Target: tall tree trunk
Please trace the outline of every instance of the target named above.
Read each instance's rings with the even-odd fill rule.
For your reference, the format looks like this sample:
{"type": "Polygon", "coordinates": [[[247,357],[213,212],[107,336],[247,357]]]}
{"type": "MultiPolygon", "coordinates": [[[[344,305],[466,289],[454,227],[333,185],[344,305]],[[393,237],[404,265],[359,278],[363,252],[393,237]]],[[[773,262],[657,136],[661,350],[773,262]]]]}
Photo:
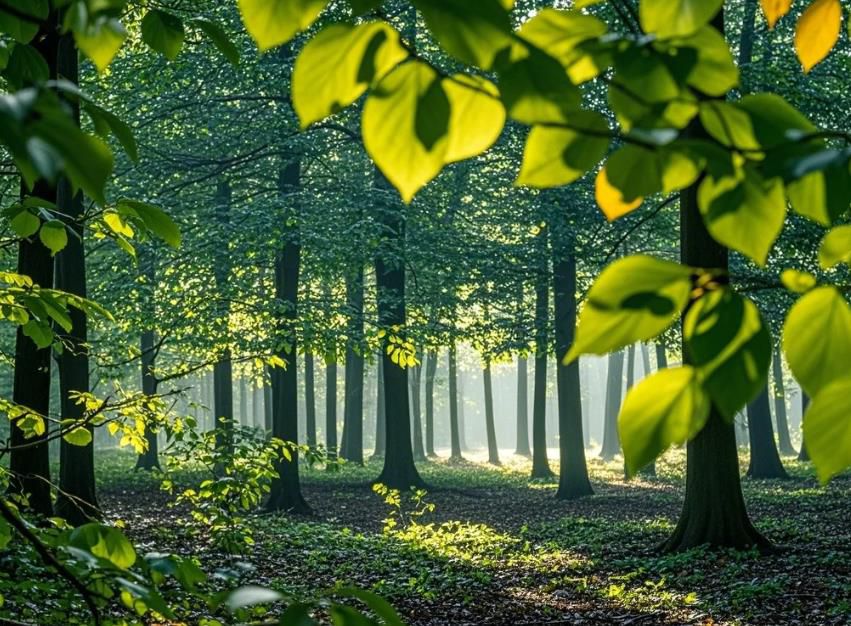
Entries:
{"type": "Polygon", "coordinates": [[[412,415],[413,441],[412,442],[415,461],[425,461],[426,457],[423,439],[422,430],[421,399],[421,387],[422,369],[421,365],[417,365],[410,368],[408,377],[410,398],[412,415]]]}
{"type": "MultiPolygon", "coordinates": [[[[336,462],[337,456],[337,365],[335,360],[326,363],[325,392],[325,419],[326,451],[329,462],[336,462]]],[[[336,359],[336,354],[332,358],[336,359]]]]}
{"type": "MultiPolygon", "coordinates": [[[[140,340],[142,392],[147,396],[155,395],[157,390],[157,381],[153,374],[156,356],[155,349],[155,333],[152,326],[154,322],[155,310],[154,302],[156,285],[155,264],[155,255],[152,249],[145,247],[140,247],[138,251],[139,264],[144,280],[143,302],[142,306],[145,323],[150,326],[142,332],[140,340]]],[[[151,470],[160,468],[158,457],[158,434],[156,430],[146,425],[145,436],[148,448],[137,457],[136,470],[151,470]]]]}
{"type": "MultiPolygon", "coordinates": [[[[284,235],[285,239],[275,261],[275,283],[276,297],[283,307],[277,330],[281,334],[279,344],[286,343],[289,347],[289,352],[281,351],[278,355],[288,366],[271,370],[272,404],[272,436],[287,443],[298,444],[298,381],[297,354],[298,286],[301,262],[301,248],[298,229],[299,212],[297,194],[300,183],[300,161],[294,161],[283,168],[279,180],[279,188],[282,201],[286,209],[282,222],[289,225],[284,235]]],[[[267,511],[289,511],[297,513],[310,513],[310,508],[302,496],[299,475],[298,452],[293,448],[289,459],[281,455],[275,460],[275,467],[278,477],[273,481],[269,498],[266,505],[267,511]]]]}
{"type": "Polygon", "coordinates": [[[437,352],[434,350],[428,350],[426,358],[425,389],[425,443],[426,455],[430,457],[437,457],[434,447],[435,432],[434,417],[434,390],[437,362],[437,352]]]}
{"type": "MultiPolygon", "coordinates": [[[[803,429],[803,423],[805,415],[810,403],[810,397],[801,389],[801,426],[803,429]]],[[[798,461],[811,461],[806,446],[806,442],[803,436],[803,430],[802,435],[801,444],[798,456],[798,461]]]]}
{"type": "MultiPolygon", "coordinates": [[[[56,509],[57,514],[76,527],[100,516],[95,488],[93,426],[87,426],[93,438],[86,446],[75,446],[62,439],[60,446],[60,481],[56,509]]],[[[64,347],[58,359],[60,383],[61,414],[62,420],[80,420],[85,418],[84,407],[73,398],[72,393],[89,393],[89,364],[86,314],[78,309],[72,307],[69,312],[73,327],[62,339],[64,347]]],[[[83,239],[83,198],[81,193],[74,193],[68,181],[63,179],[58,186],[57,206],[65,218],[66,226],[72,233],[65,248],[58,254],[56,269],[56,285],[58,289],[83,298],[87,298],[86,263],[83,239]]],[[[69,32],[60,39],[58,51],[58,74],[74,84],[78,84],[78,53],[72,36],[69,32]]],[[[75,106],[74,114],[79,124],[79,111],[75,106]]]]}
{"type": "Polygon", "coordinates": [[[377,366],[376,397],[376,417],[375,446],[373,456],[378,457],[384,457],[386,449],[386,414],[385,387],[383,349],[378,353],[377,366]]]}
{"type": "Polygon", "coordinates": [[[244,376],[240,376],[239,381],[239,414],[238,419],[240,424],[245,426],[249,424],[248,405],[248,398],[246,381],[244,376]]]}
{"type": "MultiPolygon", "coordinates": [[[[755,529],[748,515],[741,489],[738,453],[733,424],[722,416],[716,407],[712,406],[705,427],[687,445],[686,489],[683,508],[677,525],[672,535],[662,546],[667,552],[687,550],[705,544],[713,547],[743,549],[757,547],[762,550],[770,550],[770,542],[755,529]]],[[[685,265],[714,269],[726,273],[729,267],[728,250],[716,242],[706,230],[697,202],[698,181],[680,193],[681,260],[685,265]]],[[[696,119],[686,131],[692,138],[702,138],[707,133],[696,119]]],[[[723,9],[712,23],[719,32],[724,33],[723,9]]],[[[684,361],[688,361],[687,351],[684,346],[684,361]]],[[[745,27],[753,29],[753,22],[745,27]]]]}
{"type": "Polygon", "coordinates": [[[617,420],[622,402],[623,372],[624,366],[624,355],[623,350],[610,354],[608,360],[606,393],[604,413],[603,440],[600,456],[603,461],[612,461],[620,452],[620,442],[617,427],[617,420]]]}
{"type": "Polygon", "coordinates": [[[231,185],[226,181],[220,181],[217,187],[216,198],[216,219],[219,230],[219,239],[214,260],[214,272],[217,298],[216,316],[219,327],[224,337],[224,347],[214,367],[213,376],[214,402],[214,423],[217,430],[216,439],[216,446],[222,450],[233,451],[233,381],[229,326],[230,306],[226,294],[230,279],[231,263],[229,250],[230,232],[230,208],[232,197],[231,185]]]}
{"type": "Polygon", "coordinates": [[[515,454],[522,456],[531,457],[531,451],[529,440],[528,409],[528,359],[524,356],[517,356],[517,397],[516,420],[516,445],[515,454]]]}
{"type": "Polygon", "coordinates": [[[768,387],[767,383],[758,396],[747,407],[749,437],[750,441],[750,462],[747,475],[752,478],[789,478],[783,466],[775,442],[771,419],[768,387]]]}
{"type": "Polygon", "coordinates": [[[314,449],[317,445],[317,430],[316,413],[315,390],[315,361],[314,356],[310,351],[304,353],[305,383],[305,404],[306,426],[306,437],[307,445],[314,449]]]}
{"type": "Polygon", "coordinates": [[[448,352],[448,372],[449,404],[450,428],[450,438],[451,448],[450,461],[458,461],[462,460],[462,450],[460,436],[460,427],[458,411],[457,368],[457,352],[454,342],[450,344],[448,352]]]}
{"type": "Polygon", "coordinates": [[[786,400],[785,387],[783,377],[782,358],[778,349],[774,352],[772,365],[774,393],[775,418],[777,426],[779,442],[779,450],[782,455],[791,456],[797,454],[791,442],[786,406],[786,400]]]}
{"type": "Polygon", "coordinates": [[[456,376],[458,411],[458,427],[460,448],[462,452],[469,451],[469,447],[466,438],[466,428],[465,411],[466,407],[465,398],[465,380],[463,370],[457,368],[457,359],[456,362],[456,376]]]}
{"type": "MultiPolygon", "coordinates": [[[[47,431],[42,435],[27,439],[18,425],[27,415],[26,414],[11,423],[10,440],[10,493],[28,494],[28,504],[31,510],[47,517],[53,514],[50,487],[50,463],[47,431]]],[[[15,363],[12,397],[14,403],[27,408],[36,415],[46,417],[50,412],[51,347],[41,349],[18,327],[16,332],[15,363]]],[[[30,277],[35,285],[45,289],[54,288],[54,262],[49,249],[35,237],[21,240],[18,248],[17,273],[30,277]]],[[[52,11],[32,45],[47,62],[50,78],[56,80],[60,40],[57,13],[52,11]]],[[[30,195],[56,205],[58,189],[45,181],[37,181],[29,194],[22,185],[21,196],[30,195]]]]}
{"type": "Polygon", "coordinates": [[[345,459],[361,466],[364,462],[363,447],[364,358],[362,353],[364,297],[363,293],[364,277],[363,267],[359,265],[355,273],[347,278],[346,282],[348,307],[349,312],[348,329],[349,340],[346,351],[345,380],[344,434],[345,459]]]}
{"type": "Polygon", "coordinates": [[[262,406],[262,390],[256,383],[256,381],[252,381],[252,418],[251,423],[254,428],[259,428],[263,422],[263,417],[261,412],[262,406]]]}
{"type": "Polygon", "coordinates": [[[496,433],[493,396],[491,364],[489,360],[486,360],[483,372],[484,395],[486,426],[487,443],[488,447],[488,462],[494,465],[500,465],[496,433]]]}
{"type": "Polygon", "coordinates": [[[549,276],[547,254],[547,229],[543,229],[539,235],[537,250],[540,264],[535,281],[535,341],[536,345],[533,402],[532,469],[531,478],[547,478],[555,476],[549,466],[547,453],[546,414],[547,371],[548,349],[549,295],[549,276]]]}
{"type": "MultiPolygon", "coordinates": [[[[384,391],[386,434],[386,445],[383,470],[376,481],[392,488],[401,489],[424,485],[414,462],[411,435],[407,375],[405,370],[394,362],[386,350],[389,340],[389,332],[383,341],[382,357],[384,364],[384,391]]],[[[375,260],[379,327],[388,331],[397,326],[403,333],[406,328],[405,255],[405,217],[398,201],[386,199],[379,205],[379,222],[382,228],[381,244],[375,260]]],[[[390,195],[389,184],[377,171],[377,182],[383,190],[382,195],[386,198],[390,195]]]]}
{"type": "Polygon", "coordinates": [[[572,499],[593,494],[587,470],[584,445],[579,360],[575,360],[568,365],[564,365],[564,359],[574,341],[577,312],[576,294],[577,288],[576,265],[572,238],[563,233],[557,238],[554,232],[553,243],[554,262],[553,269],[553,286],[555,315],[556,363],[558,408],[560,466],[559,471],[559,486],[555,497],[561,499],[572,499]]]}
{"type": "Polygon", "coordinates": [[[271,368],[266,367],[264,372],[263,391],[264,413],[264,428],[268,433],[272,433],[273,423],[273,403],[271,385],[271,380],[272,372],[271,368]]]}
{"type": "Polygon", "coordinates": [[[651,367],[648,347],[646,343],[641,343],[640,346],[642,360],[643,374],[645,378],[650,375],[651,371],[651,367]]]}

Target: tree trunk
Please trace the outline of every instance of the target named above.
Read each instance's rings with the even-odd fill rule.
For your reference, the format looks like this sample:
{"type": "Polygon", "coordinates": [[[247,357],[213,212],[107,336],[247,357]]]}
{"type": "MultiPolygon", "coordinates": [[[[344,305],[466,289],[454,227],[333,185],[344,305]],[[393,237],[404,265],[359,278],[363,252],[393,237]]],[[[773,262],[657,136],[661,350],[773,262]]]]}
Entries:
{"type": "MultiPolygon", "coordinates": [[[[810,397],[801,389],[801,427],[803,428],[804,417],[810,403],[810,397]]],[[[806,447],[806,443],[803,436],[803,429],[802,434],[801,444],[798,456],[798,461],[811,461],[806,447]]]]}
{"type": "Polygon", "coordinates": [[[547,230],[543,228],[539,236],[537,249],[540,264],[535,286],[535,341],[536,345],[533,402],[532,469],[531,478],[549,478],[555,476],[549,466],[547,452],[546,419],[546,400],[548,345],[549,297],[548,263],[546,254],[547,242],[547,230]]]}
{"type": "Polygon", "coordinates": [[[617,420],[622,402],[624,358],[623,350],[610,354],[608,360],[606,394],[605,402],[603,442],[600,454],[600,458],[605,461],[612,461],[620,452],[620,444],[617,426],[617,420]]]}
{"type": "Polygon", "coordinates": [[[357,271],[346,280],[347,302],[349,312],[348,329],[349,339],[346,350],[345,381],[344,432],[345,459],[362,466],[364,461],[363,448],[364,359],[361,351],[363,347],[363,313],[364,303],[363,288],[364,278],[363,267],[359,265],[357,271]]]}
{"type": "Polygon", "coordinates": [[[583,434],[579,360],[575,360],[568,365],[564,365],[564,359],[574,341],[577,312],[576,262],[573,249],[573,242],[564,235],[565,239],[560,245],[556,245],[556,237],[553,238],[554,263],[553,270],[553,286],[555,315],[556,361],[560,460],[559,485],[556,495],[558,499],[572,499],[593,494],[587,470],[583,434]]]}
{"type": "Polygon", "coordinates": [[[782,455],[791,456],[797,454],[791,442],[786,405],[786,399],[781,356],[779,350],[774,352],[772,366],[774,389],[775,418],[777,426],[779,441],[779,450],[782,455]]]}
{"type": "Polygon", "coordinates": [[[767,383],[756,399],[751,402],[747,408],[749,437],[750,441],[750,462],[747,475],[752,478],[764,479],[781,478],[789,478],[783,466],[775,442],[771,419],[768,388],[767,383]]]}
{"type": "Polygon", "coordinates": [[[386,449],[386,414],[385,387],[383,349],[378,353],[377,366],[376,397],[376,419],[375,446],[373,456],[378,457],[384,457],[386,449]]]}
{"type": "Polygon", "coordinates": [[[273,426],[273,403],[271,387],[271,383],[272,369],[267,367],[264,372],[263,391],[264,413],[264,427],[267,433],[271,433],[273,426]]]}
{"type": "MultiPolygon", "coordinates": [[[[44,434],[27,439],[18,424],[26,415],[11,423],[10,436],[10,493],[27,494],[30,510],[48,517],[52,515],[49,448],[47,442],[49,428],[44,434]]],[[[16,333],[15,358],[12,398],[13,402],[29,409],[38,416],[47,417],[50,411],[51,347],[40,349],[18,326],[16,333]]],[[[31,278],[34,284],[46,290],[54,287],[54,261],[48,248],[35,236],[20,241],[18,249],[17,273],[31,278]]],[[[59,31],[56,14],[52,12],[43,26],[44,36],[35,38],[33,46],[47,62],[50,79],[56,79],[59,56],[59,31]]],[[[22,186],[21,197],[28,195],[55,204],[57,200],[57,188],[45,181],[37,181],[30,193],[22,186]]]]}
{"type": "Polygon", "coordinates": [[[487,442],[488,448],[488,462],[494,465],[500,465],[496,433],[493,396],[491,364],[489,360],[485,362],[485,367],[483,372],[484,394],[487,442]]]}
{"type": "Polygon", "coordinates": [[[315,390],[315,360],[312,352],[305,352],[304,358],[305,378],[305,404],[306,426],[306,437],[307,445],[314,449],[317,445],[317,432],[316,413],[315,390]]]}
{"type": "Polygon", "coordinates": [[[240,376],[239,381],[239,414],[238,419],[240,424],[245,426],[249,424],[248,407],[248,398],[246,381],[244,376],[240,376]]]}
{"type": "Polygon", "coordinates": [[[531,451],[529,441],[528,410],[528,359],[524,356],[518,356],[517,361],[517,388],[516,431],[516,445],[515,454],[522,456],[531,457],[531,451]]]}
{"type": "Polygon", "coordinates": [[[230,306],[226,295],[230,279],[231,263],[229,250],[230,232],[230,207],[232,196],[230,184],[226,181],[222,181],[217,185],[216,202],[216,219],[219,229],[219,238],[214,261],[214,273],[217,295],[216,316],[219,329],[224,337],[224,347],[214,367],[213,377],[214,399],[213,403],[214,413],[214,424],[216,429],[216,446],[221,450],[233,451],[233,382],[229,327],[230,306]]]}
{"type": "MultiPolygon", "coordinates": [[[[337,366],[336,361],[326,363],[325,394],[325,420],[326,450],[329,462],[335,462],[337,458],[337,447],[338,443],[337,434],[337,366]]],[[[332,358],[336,358],[335,354],[332,358]]]]}
{"type": "MultiPolygon", "coordinates": [[[[287,363],[287,368],[275,368],[271,369],[272,405],[272,436],[288,443],[298,443],[297,321],[298,287],[301,259],[301,249],[297,221],[299,216],[298,201],[295,196],[300,182],[300,163],[296,161],[285,166],[279,178],[279,188],[283,202],[287,209],[282,222],[289,225],[284,236],[283,249],[277,253],[275,263],[275,282],[276,296],[283,307],[277,330],[280,334],[278,344],[287,343],[289,351],[281,350],[277,355],[287,363]]],[[[281,454],[275,461],[275,467],[278,477],[273,481],[269,498],[266,505],[267,511],[288,511],[296,513],[307,513],[311,511],[301,492],[297,450],[292,448],[289,460],[281,454]]]]}
{"type": "MultiPolygon", "coordinates": [[[[661,547],[668,552],[687,550],[705,544],[718,548],[748,549],[755,546],[764,552],[771,549],[771,543],[757,531],[749,519],[742,494],[734,426],[713,405],[705,427],[687,445],[686,483],[684,505],[677,525],[672,535],[661,547]]],[[[707,231],[697,203],[698,182],[680,192],[680,207],[681,259],[684,264],[727,272],[729,265],[727,249],[716,242],[707,231]]],[[[705,137],[705,131],[696,119],[686,131],[693,138],[705,137]]],[[[712,23],[723,34],[723,10],[712,23]]],[[[683,346],[684,361],[688,362],[687,347],[683,346]]]]}
{"type": "Polygon", "coordinates": [[[421,365],[417,365],[410,368],[408,377],[410,398],[412,414],[413,442],[412,440],[415,461],[426,461],[426,456],[424,446],[422,431],[421,398],[421,375],[422,369],[421,365]]]}
{"type": "Polygon", "coordinates": [[[460,449],[462,452],[469,451],[469,447],[466,439],[465,400],[465,380],[463,370],[457,368],[457,359],[456,361],[456,382],[458,409],[458,425],[460,449]]]}
{"type": "Polygon", "coordinates": [[[437,362],[437,353],[433,350],[428,350],[426,358],[425,403],[425,443],[426,455],[430,457],[437,457],[434,447],[434,390],[437,362]]]}
{"type": "Polygon", "coordinates": [[[460,436],[460,428],[458,410],[457,367],[457,356],[456,347],[454,341],[449,347],[448,353],[449,403],[450,427],[450,436],[451,448],[450,461],[458,461],[462,460],[462,452],[460,436]]]}
{"type": "MultiPolygon", "coordinates": [[[[155,333],[152,327],[154,322],[155,310],[154,300],[156,287],[155,262],[154,250],[141,246],[138,250],[139,267],[142,271],[144,279],[143,309],[144,323],[150,326],[143,331],[140,339],[142,392],[147,396],[155,395],[157,390],[157,381],[153,374],[156,356],[155,349],[155,333]]],[[[135,470],[151,470],[160,468],[158,457],[158,433],[146,424],[145,433],[147,449],[138,456],[135,470]]]]}
{"type": "Polygon", "coordinates": [[[263,421],[263,417],[261,413],[262,399],[262,392],[261,387],[257,386],[256,381],[252,381],[252,418],[251,422],[253,427],[259,428],[263,421]]]}
{"type": "MultiPolygon", "coordinates": [[[[383,340],[382,355],[384,366],[384,392],[386,435],[386,446],[383,469],[377,481],[391,488],[402,489],[424,485],[414,462],[411,435],[407,375],[404,369],[393,362],[386,349],[389,344],[389,333],[395,327],[406,330],[405,273],[404,253],[405,249],[405,219],[400,204],[394,200],[386,200],[379,205],[379,222],[382,228],[382,240],[375,262],[376,268],[377,304],[379,327],[389,332],[383,340]]],[[[389,183],[376,171],[378,184],[383,188],[385,197],[389,195],[389,183]]]]}

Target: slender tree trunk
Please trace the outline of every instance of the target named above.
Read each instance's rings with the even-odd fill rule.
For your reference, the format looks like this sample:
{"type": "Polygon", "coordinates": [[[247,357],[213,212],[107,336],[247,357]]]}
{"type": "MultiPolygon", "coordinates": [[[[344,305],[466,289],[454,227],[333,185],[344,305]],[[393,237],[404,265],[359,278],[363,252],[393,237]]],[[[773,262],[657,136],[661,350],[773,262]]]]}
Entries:
{"type": "MultiPolygon", "coordinates": [[[[77,527],[100,516],[96,494],[94,467],[94,426],[88,426],[92,439],[86,446],[74,446],[63,439],[60,444],[60,477],[59,494],[56,504],[56,513],[77,527]]],[[[73,398],[72,393],[89,393],[89,371],[87,317],[83,311],[72,307],[69,312],[73,328],[61,338],[64,348],[58,358],[60,384],[61,414],[62,420],[80,420],[85,418],[84,407],[73,398]]],[[[72,233],[65,248],[58,254],[56,268],[56,285],[58,289],[83,298],[87,298],[86,263],[83,239],[83,198],[81,193],[74,193],[68,181],[63,179],[58,186],[57,206],[65,218],[66,226],[72,233]]],[[[58,53],[58,74],[74,84],[78,84],[78,53],[72,35],[68,33],[60,39],[58,53]]],[[[79,124],[79,110],[75,107],[74,114],[79,124]]]]}
{"type": "Polygon", "coordinates": [[[786,399],[781,356],[779,350],[774,352],[772,366],[774,389],[774,395],[775,417],[777,426],[779,442],[779,450],[782,455],[791,456],[797,454],[791,442],[786,407],[786,399]]]}
{"type": "MultiPolygon", "coordinates": [[[[810,403],[810,397],[801,389],[801,426],[803,429],[803,423],[805,415],[810,403]]],[[[802,435],[801,444],[798,456],[798,461],[810,461],[810,460],[802,430],[802,435]]]]}
{"type": "Polygon", "coordinates": [[[264,416],[264,428],[268,433],[272,433],[273,423],[273,403],[271,387],[271,381],[272,371],[269,367],[265,368],[263,387],[264,416]]]}
{"type": "Polygon", "coordinates": [[[528,359],[524,356],[518,356],[517,361],[517,377],[516,444],[515,455],[530,457],[531,453],[529,442],[528,407],[528,359]]]}
{"type": "Polygon", "coordinates": [[[484,396],[485,407],[486,429],[488,452],[488,462],[494,465],[500,465],[496,433],[493,396],[491,364],[489,360],[486,360],[483,372],[484,396]]]}
{"type": "MultiPolygon", "coordinates": [[[[425,485],[415,466],[412,447],[407,378],[407,372],[392,361],[391,355],[387,354],[386,347],[389,343],[389,336],[385,336],[382,348],[382,357],[384,364],[384,391],[386,434],[386,445],[383,470],[376,481],[392,488],[401,489],[425,485]]],[[[379,207],[379,216],[382,229],[382,242],[376,258],[377,308],[380,328],[390,331],[395,327],[406,329],[406,283],[404,256],[405,250],[405,220],[401,205],[396,201],[385,200],[379,207]]],[[[384,196],[389,195],[389,183],[377,172],[377,182],[385,192],[384,196]]]]}
{"type": "Polygon", "coordinates": [[[417,365],[409,369],[409,374],[408,378],[412,415],[413,440],[412,442],[415,461],[425,461],[426,457],[422,432],[421,397],[421,387],[422,369],[421,365],[417,365]]]}
{"type": "Polygon", "coordinates": [[[605,403],[603,443],[599,457],[605,461],[612,461],[620,452],[620,442],[617,427],[617,420],[622,402],[624,358],[623,350],[609,355],[608,361],[606,394],[605,403]]]}
{"type": "Polygon", "coordinates": [[[337,367],[336,361],[326,363],[325,405],[326,403],[325,414],[326,447],[328,460],[332,462],[336,461],[337,457],[337,367]]]}
{"type": "Polygon", "coordinates": [[[547,229],[542,229],[538,242],[538,252],[540,260],[539,274],[536,278],[535,291],[535,318],[536,344],[533,403],[532,469],[531,478],[548,478],[555,476],[549,466],[547,453],[546,414],[547,369],[548,351],[549,291],[547,251],[547,229]]]}
{"type": "Polygon", "coordinates": [[[426,358],[425,391],[425,443],[426,455],[429,457],[437,457],[434,447],[434,388],[437,364],[437,353],[433,350],[428,350],[426,358]]]}
{"type": "Polygon", "coordinates": [[[643,375],[645,378],[650,375],[651,371],[651,367],[648,347],[646,343],[641,343],[640,346],[641,355],[642,359],[643,375]]]}
{"type": "Polygon", "coordinates": [[[310,352],[305,352],[304,358],[305,378],[305,404],[306,426],[306,435],[307,445],[314,449],[317,445],[317,430],[316,413],[315,390],[315,362],[314,355],[310,352]]]}
{"type": "Polygon", "coordinates": [[[575,360],[568,365],[564,365],[564,359],[573,343],[577,316],[576,293],[577,289],[576,266],[572,240],[565,234],[559,237],[561,245],[556,245],[557,240],[554,233],[553,244],[554,259],[553,272],[553,286],[555,315],[556,361],[560,460],[559,485],[556,495],[558,499],[572,499],[593,494],[587,470],[584,445],[579,360],[575,360]]]}
{"type": "Polygon", "coordinates": [[[357,271],[346,280],[349,315],[348,326],[349,341],[346,351],[345,383],[344,432],[345,459],[361,466],[364,462],[363,447],[364,358],[361,351],[363,347],[363,315],[364,303],[363,288],[364,278],[363,267],[359,266],[357,271]]]}
{"type": "MultiPolygon", "coordinates": [[[[141,246],[138,251],[139,265],[144,279],[143,312],[145,319],[145,324],[153,325],[155,313],[154,299],[156,286],[155,263],[155,256],[153,250],[141,246]]],[[[155,333],[151,325],[142,334],[140,339],[142,391],[146,396],[155,395],[158,382],[152,373],[155,366],[155,333]]],[[[137,457],[136,470],[151,470],[160,468],[158,457],[158,433],[146,423],[145,436],[148,448],[137,457]]]]}
{"type": "MultiPolygon", "coordinates": [[[[12,422],[10,432],[10,466],[11,478],[9,489],[11,493],[28,494],[28,504],[31,510],[48,517],[53,514],[50,487],[50,460],[47,440],[49,432],[27,439],[18,425],[28,414],[12,422]]],[[[47,417],[50,411],[51,347],[39,348],[18,326],[16,333],[15,360],[12,397],[14,403],[27,408],[38,416],[47,417]]],[[[17,273],[30,277],[34,284],[46,289],[52,288],[54,279],[54,262],[49,249],[35,237],[21,240],[18,248],[17,273]]],[[[56,79],[59,56],[59,32],[56,13],[52,12],[43,26],[43,37],[37,37],[32,44],[47,62],[50,79],[56,79]]],[[[57,200],[57,188],[42,180],[36,182],[30,193],[22,186],[21,197],[28,195],[55,204],[57,200]]]]}
{"type": "Polygon", "coordinates": [[[749,437],[750,441],[750,462],[747,475],[752,478],[785,478],[789,478],[783,466],[775,442],[771,419],[768,387],[767,383],[756,399],[749,404],[747,408],[749,437]]]}
{"type": "Polygon", "coordinates": [[[249,425],[248,404],[248,398],[246,381],[244,376],[240,376],[239,381],[239,423],[243,425],[249,425]]]}
{"type": "Polygon", "coordinates": [[[217,185],[216,202],[216,218],[219,229],[219,240],[214,261],[214,274],[218,299],[216,309],[217,322],[224,337],[224,346],[218,360],[214,366],[213,378],[214,398],[214,423],[217,430],[216,444],[219,449],[233,451],[233,382],[229,327],[230,306],[226,294],[229,285],[231,266],[229,249],[230,231],[230,208],[232,197],[230,184],[226,181],[222,181],[217,185]]]}
{"type": "Polygon", "coordinates": [[[456,377],[458,410],[458,427],[460,448],[462,452],[469,451],[469,447],[466,438],[466,428],[465,411],[466,407],[465,400],[465,380],[463,370],[457,368],[457,359],[456,364],[457,373],[456,377]]]}
{"type": "Polygon", "coordinates": [[[460,428],[458,406],[457,373],[457,356],[456,347],[454,342],[450,344],[448,352],[449,404],[450,426],[450,436],[451,448],[450,461],[458,461],[462,460],[462,450],[460,436],[460,428]]]}
{"type": "MultiPolygon", "coordinates": [[[[686,483],[684,505],[677,525],[672,535],[661,547],[668,552],[687,550],[702,545],[720,548],[748,549],[755,546],[764,551],[771,550],[771,543],[757,531],[749,518],[741,489],[738,453],[733,425],[713,406],[704,428],[687,445],[686,483]]],[[[726,273],[729,266],[727,249],[716,242],[707,231],[697,203],[698,182],[680,192],[681,261],[686,265],[714,269],[726,273]]],[[[705,137],[705,132],[697,119],[686,131],[693,138],[705,137]]],[[[724,33],[723,10],[712,23],[720,32],[724,33]]],[[[688,361],[687,351],[684,346],[684,361],[688,361]]]]}
{"type": "Polygon", "coordinates": [[[385,386],[383,350],[378,353],[377,366],[376,403],[376,423],[375,446],[373,456],[378,457],[384,457],[386,449],[386,411],[385,386]]]}
{"type": "MultiPolygon", "coordinates": [[[[277,300],[284,305],[277,330],[281,335],[279,343],[285,343],[290,347],[288,352],[281,351],[278,355],[287,363],[287,368],[275,368],[271,369],[272,405],[272,436],[287,443],[298,444],[298,395],[297,340],[296,329],[298,317],[298,286],[301,262],[301,248],[297,223],[299,216],[298,201],[295,195],[300,184],[300,163],[296,161],[284,166],[279,179],[279,190],[286,210],[283,223],[292,225],[287,228],[282,248],[275,257],[275,287],[277,300]]],[[[288,511],[296,513],[309,513],[310,508],[302,496],[299,475],[298,452],[293,448],[289,459],[281,455],[275,460],[275,467],[278,477],[273,481],[269,498],[266,505],[267,511],[288,511]]]]}

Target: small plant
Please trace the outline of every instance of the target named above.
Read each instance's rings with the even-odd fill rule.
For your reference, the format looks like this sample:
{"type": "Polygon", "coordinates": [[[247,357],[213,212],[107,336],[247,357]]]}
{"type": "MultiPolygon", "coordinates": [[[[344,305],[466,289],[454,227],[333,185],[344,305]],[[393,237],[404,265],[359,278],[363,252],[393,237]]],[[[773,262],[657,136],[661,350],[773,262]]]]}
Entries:
{"type": "Polygon", "coordinates": [[[388,516],[383,520],[384,526],[383,530],[385,534],[390,534],[395,531],[402,531],[419,524],[419,520],[427,513],[434,512],[435,504],[426,501],[427,491],[422,489],[412,489],[408,494],[407,500],[403,500],[401,492],[396,489],[392,489],[381,483],[373,484],[373,491],[382,498],[390,508],[388,516]]]}

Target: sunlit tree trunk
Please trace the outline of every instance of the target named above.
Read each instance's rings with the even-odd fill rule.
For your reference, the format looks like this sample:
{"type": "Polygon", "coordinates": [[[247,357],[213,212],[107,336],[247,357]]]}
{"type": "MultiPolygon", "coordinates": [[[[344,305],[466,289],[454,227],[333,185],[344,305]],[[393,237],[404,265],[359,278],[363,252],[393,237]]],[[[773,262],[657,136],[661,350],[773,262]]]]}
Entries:
{"type": "Polygon", "coordinates": [[[486,426],[486,431],[488,450],[488,462],[495,465],[500,465],[496,433],[492,381],[492,374],[490,361],[486,360],[483,372],[484,395],[486,426]]]}
{"type": "Polygon", "coordinates": [[[774,388],[774,395],[775,417],[778,432],[779,444],[779,450],[782,455],[790,456],[796,454],[791,442],[786,405],[786,397],[781,356],[779,350],[776,350],[773,355],[772,368],[774,388]]]}
{"type": "Polygon", "coordinates": [[[460,427],[458,411],[457,366],[457,352],[454,342],[450,344],[448,351],[448,379],[449,401],[450,431],[450,439],[451,449],[450,460],[454,461],[458,461],[462,459],[462,452],[460,436],[460,427]]]}
{"type": "MultiPolygon", "coordinates": [[[[286,210],[282,222],[289,225],[284,234],[284,240],[275,260],[275,292],[282,309],[277,329],[280,334],[279,342],[289,345],[289,351],[281,350],[277,355],[287,363],[287,368],[273,368],[271,372],[272,404],[272,436],[288,443],[298,443],[298,380],[296,330],[298,315],[298,286],[301,262],[301,248],[298,227],[299,215],[297,193],[300,183],[300,163],[296,161],[286,165],[282,171],[279,180],[279,191],[286,210]]],[[[309,512],[310,508],[302,496],[299,475],[298,452],[292,449],[290,459],[280,455],[274,463],[278,478],[273,481],[266,509],[270,511],[289,511],[299,513],[309,512]]]]}
{"type": "Polygon", "coordinates": [[[623,350],[609,354],[608,360],[605,405],[604,410],[603,441],[600,456],[604,461],[612,461],[620,452],[620,442],[617,427],[617,419],[622,402],[624,358],[623,350]]]}
{"type": "MultiPolygon", "coordinates": [[[[144,287],[142,291],[144,323],[150,326],[142,332],[140,343],[142,391],[147,396],[155,395],[157,391],[157,380],[153,374],[156,359],[155,332],[151,326],[154,322],[155,312],[154,302],[156,285],[155,262],[154,251],[146,247],[139,246],[137,250],[138,261],[144,280],[144,287]]],[[[158,435],[154,429],[146,425],[145,436],[148,448],[137,457],[136,470],[151,470],[160,468],[158,457],[158,435]]]]}
{"type": "Polygon", "coordinates": [[[383,349],[378,353],[377,366],[376,397],[375,446],[373,456],[378,457],[383,457],[386,449],[386,411],[385,388],[383,349]]]}
{"type": "MultiPolygon", "coordinates": [[[[336,360],[326,363],[325,376],[325,427],[326,449],[329,461],[334,462],[337,458],[337,447],[338,443],[337,434],[337,365],[336,360]]],[[[335,354],[331,357],[336,359],[335,354]]]]}

